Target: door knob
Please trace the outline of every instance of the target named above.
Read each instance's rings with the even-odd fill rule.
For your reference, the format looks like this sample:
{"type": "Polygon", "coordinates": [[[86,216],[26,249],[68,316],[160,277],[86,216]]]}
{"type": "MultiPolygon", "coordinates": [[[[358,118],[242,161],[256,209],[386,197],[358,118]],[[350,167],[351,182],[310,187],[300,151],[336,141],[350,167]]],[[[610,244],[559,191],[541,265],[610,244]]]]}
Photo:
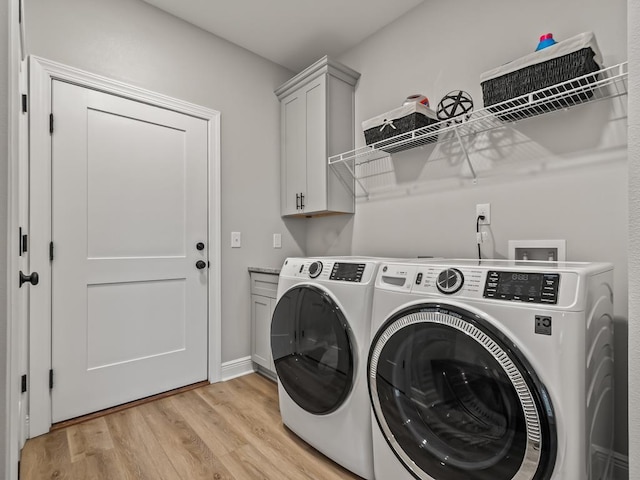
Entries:
{"type": "Polygon", "coordinates": [[[201,269],[200,270],[205,268],[207,264],[203,261],[202,260],[198,260],[195,265],[197,269],[201,269]]]}
{"type": "Polygon", "coordinates": [[[39,277],[37,272],[34,272],[27,276],[21,271],[19,272],[20,276],[20,288],[24,283],[28,282],[35,286],[39,283],[39,277]]]}
{"type": "Polygon", "coordinates": [[[196,249],[200,251],[205,249],[205,244],[202,242],[198,242],[196,245],[196,249]]]}

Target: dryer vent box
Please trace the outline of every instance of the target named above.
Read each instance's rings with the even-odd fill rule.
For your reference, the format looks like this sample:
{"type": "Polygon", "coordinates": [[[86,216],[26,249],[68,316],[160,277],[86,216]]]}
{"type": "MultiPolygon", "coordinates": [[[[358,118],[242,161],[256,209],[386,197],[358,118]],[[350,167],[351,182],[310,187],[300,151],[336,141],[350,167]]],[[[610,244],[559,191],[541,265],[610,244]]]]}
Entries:
{"type": "Polygon", "coordinates": [[[509,240],[509,260],[553,261],[566,261],[566,240],[509,240]]]}

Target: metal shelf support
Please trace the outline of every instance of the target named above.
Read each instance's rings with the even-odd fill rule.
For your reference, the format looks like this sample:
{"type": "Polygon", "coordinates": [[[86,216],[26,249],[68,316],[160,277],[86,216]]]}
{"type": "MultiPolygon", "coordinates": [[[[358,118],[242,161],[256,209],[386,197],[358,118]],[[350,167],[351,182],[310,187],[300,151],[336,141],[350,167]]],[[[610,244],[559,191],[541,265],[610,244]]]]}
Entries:
{"type": "Polygon", "coordinates": [[[477,177],[470,158],[466,147],[459,133],[458,129],[456,125],[454,125],[454,131],[456,135],[458,141],[463,151],[468,165],[473,177],[473,183],[477,185],[477,177]]]}

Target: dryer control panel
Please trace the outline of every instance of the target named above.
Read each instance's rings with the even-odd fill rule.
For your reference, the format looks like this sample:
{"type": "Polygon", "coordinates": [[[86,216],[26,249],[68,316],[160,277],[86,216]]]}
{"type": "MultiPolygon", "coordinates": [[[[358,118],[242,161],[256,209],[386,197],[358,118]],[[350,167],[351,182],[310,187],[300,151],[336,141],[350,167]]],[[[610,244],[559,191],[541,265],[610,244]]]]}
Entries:
{"type": "Polygon", "coordinates": [[[511,301],[552,304],[557,304],[560,275],[556,273],[526,272],[506,271],[496,271],[492,270],[487,272],[487,276],[483,296],[487,298],[511,301]]]}

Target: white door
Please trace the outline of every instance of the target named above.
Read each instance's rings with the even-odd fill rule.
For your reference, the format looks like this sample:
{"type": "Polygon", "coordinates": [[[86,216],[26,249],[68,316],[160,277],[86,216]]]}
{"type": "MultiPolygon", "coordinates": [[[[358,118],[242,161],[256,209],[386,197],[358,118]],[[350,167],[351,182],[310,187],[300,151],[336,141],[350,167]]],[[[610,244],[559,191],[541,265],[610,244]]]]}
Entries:
{"type": "Polygon", "coordinates": [[[54,128],[52,138],[52,367],[53,371],[52,420],[57,422],[207,379],[207,197],[207,121],[190,116],[59,81],[52,81],[52,105],[54,128]]]}

